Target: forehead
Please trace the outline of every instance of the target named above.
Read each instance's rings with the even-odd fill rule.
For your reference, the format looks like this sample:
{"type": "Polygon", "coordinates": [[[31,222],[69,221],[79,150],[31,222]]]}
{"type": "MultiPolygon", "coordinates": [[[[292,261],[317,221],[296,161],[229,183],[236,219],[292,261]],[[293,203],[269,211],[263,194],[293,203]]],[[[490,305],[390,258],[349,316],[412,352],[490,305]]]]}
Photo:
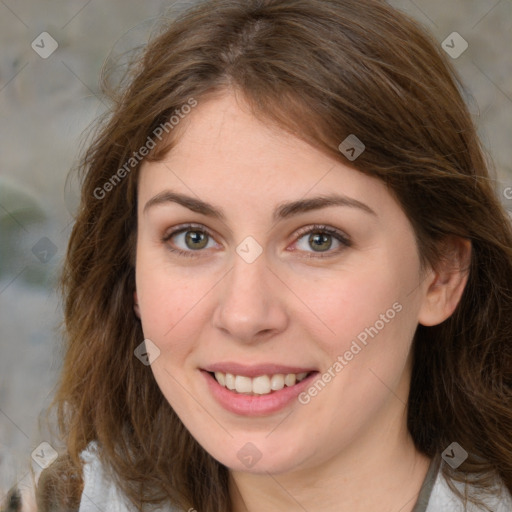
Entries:
{"type": "Polygon", "coordinates": [[[376,205],[381,208],[397,206],[382,182],[358,171],[343,162],[343,156],[336,160],[289,133],[257,118],[251,113],[249,107],[232,94],[227,93],[202,102],[185,118],[176,144],[163,160],[156,162],[146,162],[142,165],[139,182],[139,195],[141,204],[165,190],[170,189],[216,203],[249,207],[273,207],[279,203],[308,197],[335,193],[376,205]]]}

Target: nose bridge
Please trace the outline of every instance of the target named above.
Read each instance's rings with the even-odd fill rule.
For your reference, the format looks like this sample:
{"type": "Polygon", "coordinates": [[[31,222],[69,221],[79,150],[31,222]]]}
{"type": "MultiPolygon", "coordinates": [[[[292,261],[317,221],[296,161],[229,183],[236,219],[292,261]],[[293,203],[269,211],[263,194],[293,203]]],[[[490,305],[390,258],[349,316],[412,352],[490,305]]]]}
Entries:
{"type": "Polygon", "coordinates": [[[282,301],[278,295],[278,289],[273,285],[272,272],[268,267],[266,253],[261,245],[252,237],[247,237],[237,247],[234,255],[232,269],[223,281],[222,290],[214,316],[214,326],[228,333],[234,338],[240,341],[251,341],[263,333],[283,329],[286,322],[286,316],[282,301]]]}

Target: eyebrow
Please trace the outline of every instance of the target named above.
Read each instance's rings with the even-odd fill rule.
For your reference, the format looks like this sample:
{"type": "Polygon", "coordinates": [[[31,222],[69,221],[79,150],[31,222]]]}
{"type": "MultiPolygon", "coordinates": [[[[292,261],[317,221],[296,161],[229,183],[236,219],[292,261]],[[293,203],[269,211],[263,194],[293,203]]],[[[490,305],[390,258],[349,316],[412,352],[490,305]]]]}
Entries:
{"type": "MultiPolygon", "coordinates": [[[[333,206],[340,206],[356,208],[372,215],[377,216],[376,212],[367,205],[353,198],[337,194],[330,194],[304,199],[281,203],[276,207],[273,213],[273,221],[276,222],[293,216],[301,213],[333,206]]],[[[152,207],[168,203],[177,203],[197,213],[224,221],[226,221],[226,216],[222,209],[216,207],[211,204],[190,196],[168,190],[164,190],[147,201],[143,209],[144,214],[152,207]]]]}

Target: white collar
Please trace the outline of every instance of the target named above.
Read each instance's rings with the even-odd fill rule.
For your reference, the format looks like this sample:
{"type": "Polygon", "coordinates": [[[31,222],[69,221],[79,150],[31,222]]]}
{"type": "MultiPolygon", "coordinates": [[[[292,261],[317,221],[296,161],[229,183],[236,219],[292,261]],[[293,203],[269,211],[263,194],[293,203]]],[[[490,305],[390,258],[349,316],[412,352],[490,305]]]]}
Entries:
{"type": "MultiPolygon", "coordinates": [[[[96,512],[100,511],[117,512],[138,512],[111,480],[107,477],[97,454],[98,446],[96,442],[91,442],[86,449],[81,453],[81,457],[84,462],[83,474],[84,480],[84,487],[79,512],[96,512]]],[[[461,500],[452,492],[440,470],[438,470],[431,490],[426,509],[421,506],[420,511],[431,512],[482,512],[470,503],[465,507],[461,500]]],[[[512,497],[505,485],[501,484],[500,489],[501,495],[493,499],[486,496],[483,500],[493,512],[512,512],[512,497]]],[[[150,512],[181,512],[169,506],[165,508],[152,508],[150,512]]],[[[455,486],[459,488],[464,493],[464,485],[454,481],[455,486]]]]}

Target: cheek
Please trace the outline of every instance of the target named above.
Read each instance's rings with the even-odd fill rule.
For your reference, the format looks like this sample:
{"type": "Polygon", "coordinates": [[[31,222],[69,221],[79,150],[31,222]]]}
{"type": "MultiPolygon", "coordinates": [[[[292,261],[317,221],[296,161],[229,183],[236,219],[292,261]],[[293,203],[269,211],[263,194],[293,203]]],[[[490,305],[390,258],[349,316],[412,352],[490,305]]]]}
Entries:
{"type": "Polygon", "coordinates": [[[154,342],[160,350],[159,356],[151,365],[151,370],[160,389],[171,406],[185,419],[191,414],[202,414],[200,407],[195,411],[196,403],[190,403],[189,394],[184,390],[190,388],[188,382],[191,362],[189,356],[194,350],[197,340],[201,339],[200,333],[204,328],[204,322],[208,320],[206,315],[199,319],[202,310],[201,302],[210,286],[205,289],[200,278],[189,276],[185,273],[172,271],[166,266],[157,266],[153,259],[151,264],[147,265],[142,255],[137,270],[137,287],[141,312],[141,321],[144,337],[154,342]]]}
{"type": "Polygon", "coordinates": [[[378,321],[380,326],[380,315],[391,309],[388,316],[395,316],[392,307],[394,303],[401,300],[401,288],[399,280],[383,276],[382,268],[372,268],[368,266],[360,270],[352,270],[329,276],[322,280],[317,280],[312,286],[311,281],[304,281],[296,289],[298,297],[305,297],[304,303],[308,306],[309,312],[308,316],[311,327],[316,323],[319,327],[318,336],[324,338],[326,347],[339,344],[336,350],[343,348],[343,342],[353,338],[378,321]]]}
{"type": "Polygon", "coordinates": [[[188,275],[187,271],[177,271],[166,264],[147,257],[141,252],[137,260],[136,284],[140,308],[142,326],[145,337],[155,341],[161,350],[166,349],[166,340],[173,340],[179,344],[180,333],[186,325],[188,331],[195,325],[195,322],[190,322],[201,300],[207,291],[201,278],[197,276],[188,275]]]}
{"type": "Polygon", "coordinates": [[[307,303],[314,315],[308,314],[309,330],[317,347],[321,349],[325,370],[330,371],[325,380],[337,380],[336,386],[360,387],[356,395],[365,394],[364,387],[371,395],[371,386],[375,384],[378,376],[391,385],[397,382],[405,366],[412,339],[417,323],[417,305],[410,291],[414,283],[415,269],[410,265],[406,267],[383,257],[378,264],[369,264],[345,273],[335,280],[329,279],[308,288],[307,303]],[[332,377],[344,374],[341,379],[332,377]]]}
{"type": "MultiPolygon", "coordinates": [[[[407,288],[398,280],[369,273],[365,276],[354,276],[340,281],[337,287],[329,289],[329,301],[314,295],[322,320],[332,329],[328,336],[316,335],[314,344],[321,349],[321,356],[324,364],[318,380],[311,385],[299,398],[311,417],[322,417],[328,410],[333,424],[337,425],[336,430],[331,431],[333,446],[353,436],[381,410],[384,404],[397,399],[407,402],[407,390],[402,387],[415,326],[414,312],[416,307],[402,290],[407,288]],[[343,440],[338,435],[340,430],[344,432],[343,440]]],[[[313,427],[312,435],[325,435],[321,426],[313,427]]]]}

